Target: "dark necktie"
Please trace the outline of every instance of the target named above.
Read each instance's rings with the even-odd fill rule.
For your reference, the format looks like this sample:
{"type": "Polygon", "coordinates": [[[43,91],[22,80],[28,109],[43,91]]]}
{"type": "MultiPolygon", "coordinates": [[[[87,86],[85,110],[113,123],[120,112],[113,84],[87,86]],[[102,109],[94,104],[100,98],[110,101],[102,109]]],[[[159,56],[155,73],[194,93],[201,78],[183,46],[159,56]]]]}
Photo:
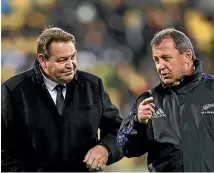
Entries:
{"type": "Polygon", "coordinates": [[[65,86],[63,85],[57,85],[55,88],[57,91],[56,106],[60,115],[62,115],[62,110],[64,103],[64,99],[62,91],[64,87],[65,89],[65,86]]]}

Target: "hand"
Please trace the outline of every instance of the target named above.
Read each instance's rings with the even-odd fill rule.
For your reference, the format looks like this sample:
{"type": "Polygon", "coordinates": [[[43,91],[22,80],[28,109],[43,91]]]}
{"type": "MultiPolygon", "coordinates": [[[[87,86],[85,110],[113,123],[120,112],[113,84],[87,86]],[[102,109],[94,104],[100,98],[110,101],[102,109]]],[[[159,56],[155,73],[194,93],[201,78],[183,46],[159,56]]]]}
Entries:
{"type": "Polygon", "coordinates": [[[155,105],[152,103],[151,102],[153,101],[153,97],[149,97],[149,98],[144,99],[140,104],[138,108],[138,119],[140,123],[144,123],[144,124],[148,122],[148,119],[151,119],[152,115],[152,113],[156,112],[155,111],[154,109],[155,105]]]}
{"type": "Polygon", "coordinates": [[[86,155],[83,161],[84,162],[86,163],[86,167],[90,170],[88,171],[99,171],[103,170],[106,165],[106,162],[107,164],[109,154],[106,148],[101,145],[96,145],[96,146],[89,150],[86,155]]]}

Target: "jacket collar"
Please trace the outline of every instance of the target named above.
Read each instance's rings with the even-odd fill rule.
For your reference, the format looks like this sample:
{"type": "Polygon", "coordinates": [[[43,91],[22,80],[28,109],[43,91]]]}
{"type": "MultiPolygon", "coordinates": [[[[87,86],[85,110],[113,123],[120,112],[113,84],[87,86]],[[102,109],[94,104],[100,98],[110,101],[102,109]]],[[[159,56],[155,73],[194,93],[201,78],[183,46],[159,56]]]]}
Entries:
{"type": "Polygon", "coordinates": [[[187,75],[183,76],[180,80],[180,84],[178,86],[174,86],[166,85],[161,81],[161,84],[164,89],[168,89],[175,90],[181,93],[185,93],[196,87],[200,80],[201,80],[202,76],[202,61],[198,59],[196,59],[194,63],[195,69],[192,75],[187,75]]]}
{"type": "Polygon", "coordinates": [[[40,69],[40,65],[38,61],[39,60],[35,60],[33,68],[33,73],[37,83],[43,85],[44,85],[44,82],[41,70],[40,69]]]}

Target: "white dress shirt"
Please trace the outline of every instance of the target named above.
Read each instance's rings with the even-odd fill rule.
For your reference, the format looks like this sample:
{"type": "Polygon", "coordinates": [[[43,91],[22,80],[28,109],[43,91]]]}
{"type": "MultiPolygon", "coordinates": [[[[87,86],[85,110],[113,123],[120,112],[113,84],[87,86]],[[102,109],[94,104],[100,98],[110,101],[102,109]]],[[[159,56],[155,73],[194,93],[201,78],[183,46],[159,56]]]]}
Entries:
{"type": "MultiPolygon", "coordinates": [[[[57,90],[55,89],[56,85],[58,85],[57,83],[49,79],[42,73],[45,85],[46,85],[46,87],[48,90],[55,104],[56,104],[57,90]]],[[[65,86],[62,91],[62,92],[65,100],[66,90],[66,84],[63,85],[65,86]]]]}

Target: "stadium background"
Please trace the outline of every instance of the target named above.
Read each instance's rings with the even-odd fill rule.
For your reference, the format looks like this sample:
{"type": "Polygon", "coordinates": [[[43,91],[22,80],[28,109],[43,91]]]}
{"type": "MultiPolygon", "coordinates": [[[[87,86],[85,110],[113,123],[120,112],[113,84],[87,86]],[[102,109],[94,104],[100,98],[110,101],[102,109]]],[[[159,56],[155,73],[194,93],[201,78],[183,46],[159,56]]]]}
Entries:
{"type": "MultiPolygon", "coordinates": [[[[38,35],[45,25],[53,25],[62,28],[75,35],[77,42],[79,69],[87,71],[96,74],[102,78],[105,86],[113,102],[120,110],[121,116],[126,117],[134,101],[141,92],[155,85],[159,82],[152,60],[149,43],[155,32],[167,27],[173,27],[186,33],[191,38],[198,58],[202,59],[204,72],[214,75],[214,0],[1,0],[1,11],[2,27],[1,34],[2,38],[1,71],[1,82],[18,73],[31,68],[36,56],[36,40],[38,35]]],[[[139,158],[135,158],[129,159],[125,158],[119,162],[105,169],[105,171],[147,171],[146,164],[146,155],[139,158]]]]}

